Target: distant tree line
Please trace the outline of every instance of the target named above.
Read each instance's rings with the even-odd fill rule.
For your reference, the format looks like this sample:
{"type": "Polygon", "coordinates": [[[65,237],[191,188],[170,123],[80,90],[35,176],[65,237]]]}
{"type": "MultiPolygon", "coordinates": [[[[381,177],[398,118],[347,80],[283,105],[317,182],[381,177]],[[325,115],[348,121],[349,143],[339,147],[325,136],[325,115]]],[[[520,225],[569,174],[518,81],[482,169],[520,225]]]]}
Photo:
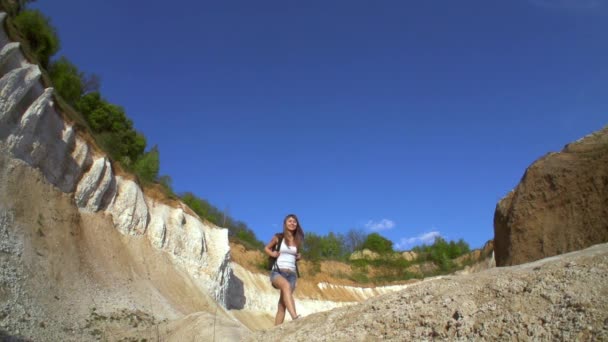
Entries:
{"type": "Polygon", "coordinates": [[[470,252],[470,247],[462,238],[456,242],[454,241],[447,241],[440,237],[436,237],[434,243],[431,245],[423,245],[414,247],[412,250],[418,254],[418,260],[423,261],[432,261],[439,267],[441,271],[448,272],[454,268],[453,259],[454,259],[470,252]]]}
{"type": "Polygon", "coordinates": [[[377,253],[382,254],[393,252],[392,245],[392,241],[388,240],[377,233],[366,234],[362,229],[351,229],[345,234],[330,232],[324,236],[309,232],[305,233],[305,242],[303,248],[303,255],[306,259],[315,261],[328,259],[335,260],[347,261],[351,254],[355,251],[364,249],[368,249],[377,253]]]}

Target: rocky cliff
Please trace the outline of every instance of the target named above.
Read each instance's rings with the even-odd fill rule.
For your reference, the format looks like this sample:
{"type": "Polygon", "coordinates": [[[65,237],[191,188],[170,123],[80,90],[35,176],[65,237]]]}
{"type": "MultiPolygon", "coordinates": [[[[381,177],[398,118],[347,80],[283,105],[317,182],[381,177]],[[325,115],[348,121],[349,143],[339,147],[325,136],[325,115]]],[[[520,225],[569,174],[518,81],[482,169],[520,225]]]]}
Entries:
{"type": "Polygon", "coordinates": [[[196,277],[203,279],[207,293],[224,304],[231,269],[228,263],[229,250],[227,240],[227,230],[211,227],[192,215],[187,214],[182,207],[177,208],[169,207],[143,195],[141,188],[132,180],[116,175],[108,158],[95,150],[78,135],[73,126],[65,121],[54,105],[53,88],[43,89],[40,79],[41,73],[38,67],[27,62],[20,51],[18,43],[11,43],[3,31],[0,35],[0,126],[0,148],[12,158],[17,159],[40,171],[46,181],[72,197],[75,205],[84,213],[100,212],[109,216],[120,233],[146,239],[155,247],[167,253],[175,263],[196,277]]]}
{"type": "MultiPolygon", "coordinates": [[[[11,42],[3,29],[0,35],[0,177],[0,230],[2,237],[0,286],[0,297],[2,325],[10,330],[17,329],[34,330],[43,326],[56,338],[63,339],[61,331],[83,328],[76,315],[73,323],[54,322],[52,309],[40,303],[46,303],[49,287],[57,300],[70,302],[55,306],[69,312],[82,314],[83,307],[112,310],[120,306],[130,308],[144,308],[161,313],[157,319],[169,319],[215,303],[226,307],[226,295],[232,283],[227,230],[211,226],[189,213],[182,204],[171,207],[145,195],[137,183],[127,177],[117,175],[109,159],[85,140],[57,109],[52,88],[43,88],[40,68],[25,59],[18,43],[11,42]],[[152,273],[142,271],[142,267],[150,268],[150,264],[168,266],[186,283],[184,292],[200,298],[176,311],[174,303],[152,310],[155,305],[144,305],[128,292],[137,290],[130,287],[108,294],[116,285],[124,286],[138,278],[150,277],[152,273]],[[100,304],[115,296],[114,307],[100,304]],[[117,284],[104,284],[103,278],[116,280],[117,284]],[[124,275],[112,276],[119,270],[127,271],[124,275]],[[71,288],[78,291],[71,295],[64,291],[71,288]],[[146,253],[132,249],[145,248],[146,253]],[[149,259],[136,260],[147,255],[149,259]]],[[[157,296],[165,301],[180,300],[167,288],[165,294],[157,288],[157,296]]],[[[6,16],[0,13],[0,23],[6,16]]]]}
{"type": "Polygon", "coordinates": [[[495,256],[497,266],[515,265],[584,248],[599,243],[608,242],[608,126],[575,142],[568,144],[560,153],[550,153],[533,163],[527,170],[518,186],[497,204],[494,217],[495,245],[495,256]]]}

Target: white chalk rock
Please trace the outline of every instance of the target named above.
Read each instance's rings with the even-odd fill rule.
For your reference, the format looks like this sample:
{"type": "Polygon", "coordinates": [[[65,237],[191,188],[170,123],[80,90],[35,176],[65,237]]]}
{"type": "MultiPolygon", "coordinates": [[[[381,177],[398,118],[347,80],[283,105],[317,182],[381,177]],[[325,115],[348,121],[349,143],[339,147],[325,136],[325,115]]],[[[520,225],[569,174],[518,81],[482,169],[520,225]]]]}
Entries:
{"type": "Polygon", "coordinates": [[[172,258],[175,264],[180,266],[195,277],[200,285],[205,288],[208,294],[216,299],[221,305],[226,306],[226,295],[230,278],[232,271],[230,261],[228,234],[227,229],[213,227],[203,222],[197,217],[192,216],[180,208],[173,208],[148,198],[148,205],[150,212],[150,221],[147,233],[152,245],[168,253],[172,258]]]}
{"type": "Polygon", "coordinates": [[[53,90],[49,88],[31,104],[22,116],[18,124],[13,126],[13,133],[7,139],[9,147],[13,155],[25,161],[31,165],[37,164],[41,158],[44,158],[46,154],[44,150],[44,144],[40,142],[40,136],[36,133],[42,133],[37,131],[39,124],[41,118],[52,104],[51,98],[53,90]],[[33,153],[33,151],[37,146],[42,152],[33,153]]]}
{"type": "MultiPolygon", "coordinates": [[[[12,42],[5,45],[4,45],[0,51],[0,67],[4,67],[6,64],[10,64],[10,61],[14,59],[19,49],[20,44],[15,42],[12,42]]],[[[12,69],[10,66],[8,68],[12,69]]]]}
{"type": "Polygon", "coordinates": [[[205,227],[198,219],[184,213],[181,208],[174,208],[150,199],[150,220],[148,237],[154,245],[168,252],[174,259],[187,268],[197,269],[204,265],[207,259],[204,255],[206,250],[205,231],[209,227],[205,227]]]}
{"type": "Polygon", "coordinates": [[[105,158],[98,158],[93,163],[90,169],[82,178],[78,184],[74,197],[77,205],[82,210],[90,212],[95,212],[102,209],[102,200],[110,188],[113,180],[113,174],[110,162],[105,158]]]}
{"type": "MultiPolygon", "coordinates": [[[[147,230],[147,235],[153,246],[159,249],[163,249],[166,243],[167,235],[167,222],[173,219],[172,215],[173,211],[171,207],[158,203],[152,200],[148,199],[147,202],[150,213],[150,221],[147,230]]],[[[169,224],[169,226],[178,226],[174,224],[169,224]]]]}
{"type": "MultiPolygon", "coordinates": [[[[10,42],[10,41],[4,29],[0,29],[0,46],[4,46],[6,44],[10,42]]],[[[4,28],[3,27],[4,20],[6,17],[6,13],[4,12],[0,12],[0,27],[4,28]]]]}
{"type": "Polygon", "coordinates": [[[53,107],[53,88],[47,88],[33,101],[21,116],[19,121],[13,124],[8,123],[5,127],[10,133],[6,140],[8,149],[13,156],[22,160],[32,166],[40,169],[47,180],[65,192],[70,192],[74,190],[76,181],[82,173],[82,169],[74,160],[70,153],[75,147],[75,134],[72,126],[67,126],[61,117],[55,111],[53,107]]]}
{"type": "Polygon", "coordinates": [[[30,65],[24,67],[12,70],[5,75],[0,80],[0,96],[3,100],[0,104],[0,123],[4,124],[4,123],[13,119],[8,115],[16,108],[19,103],[31,88],[36,85],[41,75],[40,69],[35,65],[30,65]]]}
{"type": "Polygon", "coordinates": [[[148,223],[148,209],[144,199],[143,194],[139,186],[133,180],[124,179],[119,176],[115,176],[116,192],[113,201],[107,209],[112,215],[115,226],[122,234],[137,235],[142,235],[146,232],[146,228],[148,223]]]}

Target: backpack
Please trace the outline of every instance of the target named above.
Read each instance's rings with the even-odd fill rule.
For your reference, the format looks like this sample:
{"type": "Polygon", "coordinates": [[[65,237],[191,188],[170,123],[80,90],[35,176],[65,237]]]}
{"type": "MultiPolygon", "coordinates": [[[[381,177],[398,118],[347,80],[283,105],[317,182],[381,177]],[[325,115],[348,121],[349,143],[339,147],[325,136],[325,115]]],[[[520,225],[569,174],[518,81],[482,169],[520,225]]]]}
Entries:
{"type": "MultiPolygon", "coordinates": [[[[267,270],[271,270],[274,269],[276,264],[277,258],[275,258],[270,256],[268,257],[267,266],[267,270]]],[[[273,251],[279,251],[283,239],[283,235],[282,233],[278,233],[274,235],[277,236],[279,240],[277,244],[273,247],[273,251]]]]}

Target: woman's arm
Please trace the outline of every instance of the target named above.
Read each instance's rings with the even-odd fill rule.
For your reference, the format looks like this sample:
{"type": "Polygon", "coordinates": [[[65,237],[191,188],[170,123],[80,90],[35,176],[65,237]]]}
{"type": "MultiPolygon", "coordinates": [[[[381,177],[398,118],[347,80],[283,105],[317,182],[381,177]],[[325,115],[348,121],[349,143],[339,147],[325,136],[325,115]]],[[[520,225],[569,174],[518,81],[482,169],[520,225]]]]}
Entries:
{"type": "Polygon", "coordinates": [[[300,261],[302,258],[302,256],[301,251],[300,253],[303,244],[301,242],[297,245],[297,249],[298,253],[296,255],[296,261],[300,261]]]}
{"type": "Polygon", "coordinates": [[[278,251],[274,251],[272,250],[277,243],[278,243],[278,239],[276,235],[271,239],[271,241],[265,246],[264,250],[267,255],[272,257],[277,258],[278,257],[280,253],[278,251]]]}

